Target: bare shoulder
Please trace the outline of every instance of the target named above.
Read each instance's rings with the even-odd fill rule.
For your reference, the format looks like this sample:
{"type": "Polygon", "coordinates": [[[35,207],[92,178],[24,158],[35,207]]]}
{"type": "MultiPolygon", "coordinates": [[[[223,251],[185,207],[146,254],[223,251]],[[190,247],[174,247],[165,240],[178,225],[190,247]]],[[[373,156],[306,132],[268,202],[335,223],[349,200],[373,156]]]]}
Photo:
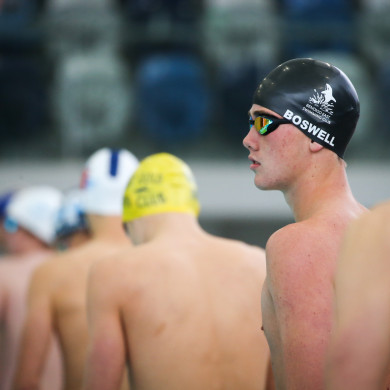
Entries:
{"type": "Polygon", "coordinates": [[[12,256],[3,256],[5,257],[0,257],[0,280],[3,282],[7,282],[8,278],[13,275],[17,275],[21,273],[24,268],[24,264],[23,263],[19,261],[19,259],[12,256]]]}
{"type": "Polygon", "coordinates": [[[338,264],[337,281],[340,282],[339,275],[343,279],[345,283],[350,283],[351,279],[361,280],[362,284],[367,284],[370,280],[375,285],[380,285],[376,281],[388,274],[390,267],[390,263],[388,260],[388,254],[390,250],[390,202],[385,202],[374,207],[372,211],[368,211],[350,224],[345,235],[338,264]]]}
{"type": "Polygon", "coordinates": [[[138,274],[147,270],[149,270],[152,264],[157,264],[156,259],[160,262],[164,258],[172,251],[171,247],[169,251],[167,248],[156,243],[151,244],[143,244],[136,246],[130,246],[121,250],[116,252],[114,256],[113,255],[101,257],[94,262],[91,268],[91,275],[96,278],[106,278],[110,277],[115,278],[122,278],[122,277],[138,279],[138,274]]]}
{"type": "Polygon", "coordinates": [[[351,229],[360,231],[361,230],[376,229],[379,233],[383,233],[389,237],[388,234],[390,230],[390,201],[386,201],[379,204],[374,207],[370,210],[364,213],[357,219],[351,224],[351,229]]]}
{"type": "Polygon", "coordinates": [[[89,296],[94,297],[95,303],[97,300],[119,304],[130,303],[134,292],[138,291],[140,284],[145,283],[147,274],[146,270],[149,269],[146,264],[149,260],[150,256],[145,256],[144,251],[130,247],[120,251],[113,256],[109,256],[103,257],[93,262],[90,268],[88,279],[88,284],[89,296]]]}
{"type": "Polygon", "coordinates": [[[256,264],[262,267],[265,266],[266,253],[264,248],[254,245],[252,245],[244,243],[238,243],[241,247],[243,252],[247,254],[248,258],[253,260],[256,264]]]}
{"type": "Polygon", "coordinates": [[[115,257],[109,256],[105,256],[96,260],[91,266],[90,275],[96,278],[104,278],[105,276],[118,275],[122,273],[124,268],[131,268],[131,262],[126,261],[126,255],[129,255],[127,250],[118,253],[115,257]]]}
{"type": "Polygon", "coordinates": [[[44,262],[39,268],[39,272],[42,276],[46,274],[52,277],[57,283],[61,281],[66,281],[69,279],[77,279],[81,271],[89,268],[89,263],[98,259],[104,255],[104,250],[101,250],[98,246],[91,242],[88,243],[76,248],[72,248],[63,252],[58,253],[44,262]]]}
{"type": "MultiPolygon", "coordinates": [[[[373,207],[371,215],[380,216],[380,215],[390,216],[390,200],[388,200],[380,203],[373,207]]],[[[370,215],[370,213],[367,213],[363,215],[370,215]]]]}
{"type": "Polygon", "coordinates": [[[149,256],[145,256],[145,253],[138,248],[130,247],[117,252],[114,256],[105,256],[98,259],[91,265],[90,274],[90,278],[96,281],[104,281],[104,283],[110,283],[114,284],[123,279],[137,278],[137,269],[141,268],[143,262],[147,262],[149,256]]]}
{"type": "Polygon", "coordinates": [[[286,226],[273,233],[269,239],[266,246],[267,268],[268,273],[277,275],[278,279],[289,281],[293,279],[299,283],[312,282],[321,279],[330,281],[336,259],[335,250],[335,246],[332,242],[332,235],[328,234],[325,228],[315,222],[303,221],[305,222],[294,223],[286,226]]]}
{"type": "Polygon", "coordinates": [[[216,236],[207,234],[207,236],[210,241],[212,246],[215,246],[215,248],[219,248],[220,250],[230,252],[234,255],[240,253],[245,256],[257,258],[262,259],[265,257],[265,249],[259,246],[247,243],[246,242],[234,239],[216,236]]]}
{"type": "Polygon", "coordinates": [[[237,258],[240,261],[245,258],[247,264],[251,269],[256,270],[265,278],[266,266],[266,256],[265,249],[255,245],[251,245],[243,242],[235,242],[237,248],[238,254],[237,258]]]}
{"type": "Polygon", "coordinates": [[[213,269],[220,273],[222,268],[228,275],[240,275],[245,278],[254,280],[256,282],[263,282],[266,276],[266,261],[265,250],[259,246],[250,244],[243,241],[229,238],[207,235],[205,241],[202,241],[203,251],[201,250],[195,261],[201,261],[206,258],[208,262],[211,260],[210,264],[213,264],[213,269]]]}
{"type": "Polygon", "coordinates": [[[68,256],[64,253],[58,253],[51,256],[38,266],[34,271],[32,275],[31,283],[31,287],[35,289],[46,289],[53,288],[56,284],[59,278],[63,273],[64,264],[66,264],[65,258],[68,256]]]}
{"type": "MultiPolygon", "coordinates": [[[[318,241],[321,240],[320,234],[321,230],[314,224],[305,221],[303,222],[289,224],[273,233],[268,240],[266,247],[266,252],[267,256],[271,255],[276,256],[281,255],[281,261],[287,260],[283,255],[288,254],[289,258],[302,255],[305,252],[314,250],[318,241]]],[[[291,259],[287,261],[291,262],[291,259]]]]}
{"type": "Polygon", "coordinates": [[[343,242],[340,259],[342,264],[349,262],[354,262],[360,259],[362,264],[368,263],[365,259],[369,256],[374,261],[379,259],[381,254],[387,253],[390,248],[390,202],[384,202],[374,207],[373,209],[364,213],[349,225],[343,238],[343,242]]]}
{"type": "Polygon", "coordinates": [[[35,274],[44,276],[45,274],[52,277],[56,277],[55,276],[59,277],[63,274],[65,269],[72,268],[70,264],[73,257],[70,249],[70,251],[58,252],[53,255],[49,257],[36,268],[35,274]]]}
{"type": "Polygon", "coordinates": [[[281,316],[284,326],[293,327],[296,336],[301,333],[307,341],[315,328],[316,336],[310,341],[314,342],[317,337],[322,337],[321,329],[327,331],[329,324],[329,309],[333,291],[332,285],[337,258],[332,244],[330,250],[327,249],[329,236],[320,237],[325,234],[322,226],[313,225],[305,223],[294,223],[283,228],[274,233],[269,239],[266,247],[267,265],[267,288],[274,304],[274,308],[281,316]]]}

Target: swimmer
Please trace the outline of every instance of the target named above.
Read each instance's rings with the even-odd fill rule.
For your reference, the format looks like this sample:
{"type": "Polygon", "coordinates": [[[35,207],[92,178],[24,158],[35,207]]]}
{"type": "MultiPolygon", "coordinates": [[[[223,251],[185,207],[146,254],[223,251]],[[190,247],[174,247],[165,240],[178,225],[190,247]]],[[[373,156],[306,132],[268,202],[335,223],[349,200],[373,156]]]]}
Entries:
{"type": "Polygon", "coordinates": [[[371,212],[365,214],[352,224],[346,234],[337,268],[335,280],[335,298],[334,323],[327,362],[327,390],[351,389],[356,390],[390,390],[390,240],[390,201],[377,205],[371,212]]]}
{"type": "Polygon", "coordinates": [[[84,243],[91,238],[90,230],[88,226],[85,214],[82,205],[82,189],[74,188],[65,193],[64,199],[58,213],[56,224],[56,234],[57,244],[60,248],[67,249],[76,247],[84,243]]]}
{"type": "Polygon", "coordinates": [[[95,263],[92,267],[88,290],[88,313],[91,336],[87,364],[85,390],[117,389],[123,369],[127,364],[131,390],[205,389],[216,388],[220,389],[261,390],[265,387],[269,350],[261,326],[260,293],[265,274],[265,258],[263,249],[240,242],[210,235],[201,228],[197,219],[200,208],[195,180],[190,169],[183,161],[168,153],[158,153],[144,159],[129,183],[124,196],[123,220],[127,230],[136,246],[122,251],[121,255],[95,263]]]}
{"type": "Polygon", "coordinates": [[[255,91],[252,105],[249,111],[250,130],[242,142],[249,151],[250,168],[255,173],[254,182],[259,189],[281,191],[293,213],[295,221],[272,234],[266,245],[267,275],[262,294],[263,322],[264,331],[270,348],[272,365],[277,390],[324,389],[325,358],[330,336],[332,320],[332,282],[343,233],[351,221],[367,210],[356,201],[351,191],[346,174],[346,165],[343,159],[345,150],[354,132],[359,116],[359,103],[357,94],[349,79],[341,70],[330,64],[312,59],[300,58],[287,61],[274,69],[266,76],[255,91]]]}
{"type": "MultiPolygon", "coordinates": [[[[86,289],[89,267],[100,258],[113,257],[124,248],[131,247],[132,243],[124,230],[121,219],[123,194],[130,177],[138,165],[138,161],[127,149],[113,150],[102,148],[91,155],[86,163],[81,182],[81,205],[92,237],[86,242],[64,252],[53,261],[47,261],[34,273],[29,292],[29,307],[17,373],[14,384],[14,390],[35,389],[37,380],[40,376],[40,368],[47,358],[46,347],[50,335],[55,334],[60,342],[64,367],[64,390],[81,389],[84,372],[88,334],[86,308],[86,289]]],[[[126,388],[125,380],[122,389],[126,388]]]]}
{"type": "MultiPolygon", "coordinates": [[[[23,325],[27,309],[26,301],[28,287],[34,270],[55,253],[53,246],[55,238],[55,219],[61,203],[62,195],[60,191],[49,186],[30,186],[14,192],[6,204],[2,221],[2,227],[6,249],[6,254],[0,262],[0,390],[10,390],[12,385],[12,379],[15,372],[23,325]]],[[[41,390],[60,390],[62,381],[59,349],[53,338],[48,338],[48,359],[42,367],[42,378],[37,384],[41,390]]]]}

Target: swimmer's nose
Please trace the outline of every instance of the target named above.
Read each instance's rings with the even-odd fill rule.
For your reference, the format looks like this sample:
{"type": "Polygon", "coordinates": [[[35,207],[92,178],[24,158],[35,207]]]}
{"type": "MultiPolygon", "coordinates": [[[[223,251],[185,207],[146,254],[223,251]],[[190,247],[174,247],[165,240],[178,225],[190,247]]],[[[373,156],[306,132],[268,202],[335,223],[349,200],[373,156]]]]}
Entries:
{"type": "Polygon", "coordinates": [[[243,146],[247,149],[251,151],[252,150],[258,150],[258,141],[259,135],[256,130],[252,127],[249,131],[248,133],[243,140],[243,146]]]}

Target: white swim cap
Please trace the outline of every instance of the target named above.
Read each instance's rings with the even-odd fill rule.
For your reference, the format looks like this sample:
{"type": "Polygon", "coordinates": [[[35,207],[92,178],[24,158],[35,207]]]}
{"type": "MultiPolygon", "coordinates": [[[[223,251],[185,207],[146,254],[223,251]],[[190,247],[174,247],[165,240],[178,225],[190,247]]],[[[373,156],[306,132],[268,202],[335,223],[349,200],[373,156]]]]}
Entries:
{"type": "Polygon", "coordinates": [[[82,207],[86,214],[109,215],[122,215],[123,201],[124,192],[129,180],[137,168],[139,163],[137,158],[131,153],[125,149],[115,150],[107,148],[100,149],[90,156],[86,163],[81,182],[82,196],[82,207]]]}
{"type": "Polygon", "coordinates": [[[87,223],[84,211],[82,207],[81,201],[81,197],[82,191],[77,188],[73,188],[65,193],[62,203],[57,216],[56,225],[56,234],[57,238],[59,238],[70,235],[78,231],[87,230],[87,223]]]}
{"type": "Polygon", "coordinates": [[[57,215],[59,209],[62,201],[62,194],[59,190],[49,186],[33,186],[17,191],[12,197],[6,209],[6,213],[7,219],[9,219],[35,236],[47,244],[52,244],[55,239],[55,227],[57,215]]]}

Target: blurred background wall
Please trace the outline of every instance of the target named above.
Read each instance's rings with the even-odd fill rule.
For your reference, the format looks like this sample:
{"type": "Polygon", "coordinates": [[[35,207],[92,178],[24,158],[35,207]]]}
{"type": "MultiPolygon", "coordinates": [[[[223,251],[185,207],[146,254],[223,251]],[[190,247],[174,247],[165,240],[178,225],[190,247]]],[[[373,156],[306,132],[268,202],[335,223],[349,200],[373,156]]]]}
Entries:
{"type": "Polygon", "coordinates": [[[361,116],[358,127],[345,156],[352,188],[357,198],[369,207],[390,196],[389,148],[390,142],[390,122],[387,117],[390,106],[390,0],[0,0],[0,191],[32,184],[54,184],[62,190],[78,185],[84,160],[95,150],[104,146],[129,149],[140,159],[151,153],[165,151],[178,155],[191,165],[197,178],[202,205],[201,224],[211,232],[263,245],[271,233],[293,219],[280,193],[256,190],[242,140],[248,130],[247,114],[255,87],[273,67],[292,57],[312,57],[328,61],[341,68],[354,83],[361,101],[361,116]]]}

